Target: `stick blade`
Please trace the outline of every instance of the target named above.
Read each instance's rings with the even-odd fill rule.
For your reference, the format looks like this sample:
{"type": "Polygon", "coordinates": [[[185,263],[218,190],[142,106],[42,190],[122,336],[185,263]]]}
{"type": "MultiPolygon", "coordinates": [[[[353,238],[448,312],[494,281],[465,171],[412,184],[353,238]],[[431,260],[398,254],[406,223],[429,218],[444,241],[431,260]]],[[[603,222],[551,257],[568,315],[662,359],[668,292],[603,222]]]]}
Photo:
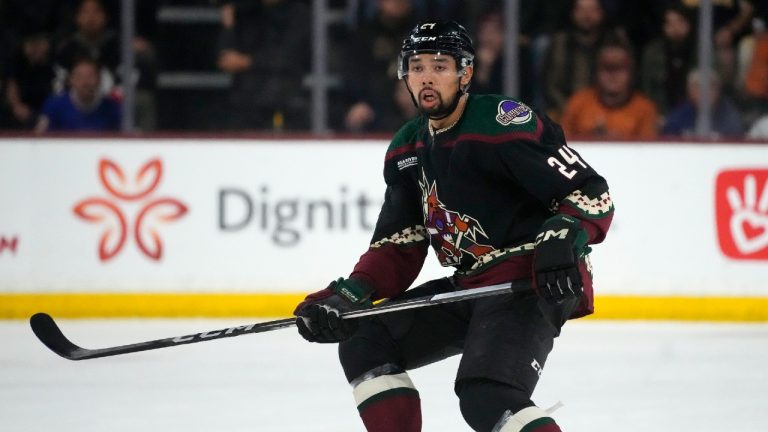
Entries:
{"type": "Polygon", "coordinates": [[[78,353],[83,351],[83,349],[74,344],[65,337],[51,316],[45,313],[37,313],[30,318],[30,324],[33,332],[42,343],[52,351],[62,357],[71,360],[80,360],[78,353]]]}

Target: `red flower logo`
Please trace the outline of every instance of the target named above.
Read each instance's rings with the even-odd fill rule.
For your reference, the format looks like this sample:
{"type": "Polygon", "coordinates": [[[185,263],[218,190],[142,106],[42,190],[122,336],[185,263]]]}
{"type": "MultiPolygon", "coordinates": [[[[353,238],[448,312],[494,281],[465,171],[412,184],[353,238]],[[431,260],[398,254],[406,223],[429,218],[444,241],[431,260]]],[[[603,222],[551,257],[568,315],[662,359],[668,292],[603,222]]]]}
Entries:
{"type": "MultiPolygon", "coordinates": [[[[99,257],[101,261],[108,261],[117,255],[127,243],[129,223],[124,211],[119,206],[120,202],[139,202],[150,196],[157,188],[161,180],[163,168],[161,159],[153,159],[144,164],[133,178],[129,179],[119,165],[108,159],[100,159],[99,164],[99,175],[101,183],[107,191],[118,202],[98,197],[87,198],[75,204],[73,210],[76,215],[87,222],[100,224],[103,228],[99,244],[99,257]]],[[[176,220],[188,212],[188,207],[174,198],[162,197],[143,201],[133,226],[133,236],[140,251],[151,260],[159,261],[163,253],[163,242],[158,232],[158,225],[176,220]]]]}

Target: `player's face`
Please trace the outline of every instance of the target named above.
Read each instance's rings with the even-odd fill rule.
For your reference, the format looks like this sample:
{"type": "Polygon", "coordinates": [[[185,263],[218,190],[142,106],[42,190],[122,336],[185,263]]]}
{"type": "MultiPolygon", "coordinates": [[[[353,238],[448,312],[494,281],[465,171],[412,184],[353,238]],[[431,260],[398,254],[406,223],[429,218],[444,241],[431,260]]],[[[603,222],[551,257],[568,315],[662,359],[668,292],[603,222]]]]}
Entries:
{"type": "Polygon", "coordinates": [[[446,108],[450,107],[459,90],[459,74],[455,60],[452,56],[431,54],[420,54],[409,57],[407,81],[421,111],[429,115],[442,114],[446,108]]]}

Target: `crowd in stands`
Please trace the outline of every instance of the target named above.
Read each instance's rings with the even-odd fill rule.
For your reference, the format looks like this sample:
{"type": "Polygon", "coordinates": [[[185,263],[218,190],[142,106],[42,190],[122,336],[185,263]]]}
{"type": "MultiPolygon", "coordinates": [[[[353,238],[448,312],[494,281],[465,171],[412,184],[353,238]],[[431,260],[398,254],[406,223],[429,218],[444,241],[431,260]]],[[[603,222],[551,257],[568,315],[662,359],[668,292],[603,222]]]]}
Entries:
{"type": "MultiPolygon", "coordinates": [[[[127,78],[120,65],[121,43],[118,30],[120,0],[0,0],[0,120],[0,129],[47,131],[118,131],[121,124],[122,82],[127,78]]],[[[151,39],[147,26],[139,25],[132,44],[135,55],[135,68],[128,76],[137,82],[137,123],[142,129],[151,130],[155,127],[154,108],[154,63],[151,39]]],[[[140,24],[151,23],[154,12],[153,1],[137,1],[140,24]]]]}
{"type": "MultiPolygon", "coordinates": [[[[539,2],[521,2],[519,49],[519,97],[528,105],[560,122],[568,137],[642,140],[665,136],[695,136],[700,84],[697,54],[698,0],[646,0],[638,3],[618,0],[550,0],[539,2]]],[[[138,84],[135,113],[138,130],[157,130],[155,83],[158,69],[156,15],[164,0],[137,0],[137,33],[132,45],[136,58],[135,69],[127,74],[120,66],[119,0],[0,0],[0,101],[0,129],[48,131],[69,130],[119,130],[122,83],[129,78],[138,84]]],[[[359,133],[391,132],[417,113],[407,90],[397,79],[397,54],[405,35],[417,21],[428,18],[453,19],[465,24],[475,37],[475,74],[470,92],[503,93],[503,56],[505,46],[503,0],[474,1],[448,0],[334,0],[328,4],[346,13],[343,24],[331,27],[328,63],[332,77],[328,114],[333,130],[359,133]]],[[[224,99],[223,130],[309,130],[312,41],[312,9],[310,0],[191,0],[187,3],[215,6],[220,13],[219,35],[214,68],[232,78],[224,99]]],[[[768,0],[718,0],[714,2],[713,41],[714,74],[708,80],[714,137],[767,139],[768,130],[768,0]]]]}

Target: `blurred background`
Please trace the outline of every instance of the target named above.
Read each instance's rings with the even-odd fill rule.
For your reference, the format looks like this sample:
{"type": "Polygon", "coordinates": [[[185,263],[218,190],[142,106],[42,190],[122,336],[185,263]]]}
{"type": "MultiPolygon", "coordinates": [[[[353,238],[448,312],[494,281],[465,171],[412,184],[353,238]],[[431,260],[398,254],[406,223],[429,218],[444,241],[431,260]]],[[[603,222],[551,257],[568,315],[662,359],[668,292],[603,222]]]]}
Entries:
{"type": "Polygon", "coordinates": [[[768,104],[768,35],[766,28],[768,8],[766,0],[680,1],[556,0],[538,3],[515,0],[462,1],[458,0],[89,0],[1,0],[0,5],[0,129],[15,132],[89,129],[143,132],[208,131],[310,132],[315,134],[392,132],[416,112],[404,87],[396,78],[396,57],[402,41],[415,22],[425,19],[456,19],[473,33],[477,52],[476,72],[471,91],[512,95],[561,122],[570,138],[648,139],[661,136],[766,139],[768,104]],[[59,121],[62,102],[55,99],[68,91],[87,99],[108,98],[96,124],[72,124],[73,119],[59,121]],[[94,65],[77,68],[84,59],[95,61],[94,65]]]}

